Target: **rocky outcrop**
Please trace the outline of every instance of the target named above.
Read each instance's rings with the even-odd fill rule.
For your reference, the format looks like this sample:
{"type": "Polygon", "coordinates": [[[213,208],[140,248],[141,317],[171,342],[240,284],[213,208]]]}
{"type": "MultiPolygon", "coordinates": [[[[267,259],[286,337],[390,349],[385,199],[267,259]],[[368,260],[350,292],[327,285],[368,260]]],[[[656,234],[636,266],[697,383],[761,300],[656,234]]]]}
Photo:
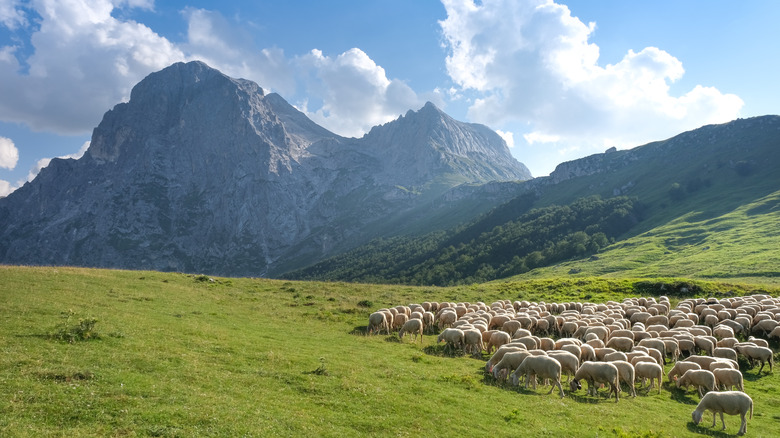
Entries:
{"type": "Polygon", "coordinates": [[[359,139],[345,139],[317,125],[276,94],[267,94],[255,83],[226,76],[200,62],[180,63],[148,76],[133,89],[130,100],[108,111],[93,133],[90,149],[80,160],[53,160],[34,180],[0,201],[0,259],[3,263],[70,265],[210,273],[217,275],[263,276],[279,273],[374,237],[378,219],[412,210],[457,184],[529,179],[530,173],[512,157],[500,136],[483,126],[457,122],[431,104],[377,128],[359,139]]]}

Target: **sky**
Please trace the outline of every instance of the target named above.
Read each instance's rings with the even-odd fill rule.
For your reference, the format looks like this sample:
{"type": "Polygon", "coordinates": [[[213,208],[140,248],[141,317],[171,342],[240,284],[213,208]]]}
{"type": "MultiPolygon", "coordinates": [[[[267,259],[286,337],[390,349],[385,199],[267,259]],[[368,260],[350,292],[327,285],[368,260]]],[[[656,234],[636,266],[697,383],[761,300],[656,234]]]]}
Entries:
{"type": "Polygon", "coordinates": [[[431,101],[457,120],[485,124],[502,135],[514,156],[538,176],[548,175],[559,163],[602,152],[613,146],[624,149],[667,138],[703,125],[780,112],[780,25],[780,2],[773,0],[597,0],[358,0],[214,1],[186,0],[0,0],[0,196],[5,196],[34,177],[53,157],[78,158],[87,150],[92,131],[111,107],[129,99],[131,88],[148,74],[180,61],[201,60],[228,75],[254,80],[267,92],[276,92],[321,125],[340,135],[357,137],[431,101]]]}

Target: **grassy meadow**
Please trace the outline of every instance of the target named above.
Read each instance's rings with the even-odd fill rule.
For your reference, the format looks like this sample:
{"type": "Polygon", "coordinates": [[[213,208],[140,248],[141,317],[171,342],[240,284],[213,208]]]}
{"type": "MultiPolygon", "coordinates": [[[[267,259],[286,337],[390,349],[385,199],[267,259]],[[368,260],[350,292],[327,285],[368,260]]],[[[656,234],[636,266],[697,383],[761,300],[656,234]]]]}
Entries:
{"type": "MultiPolygon", "coordinates": [[[[622,397],[620,402],[585,396],[584,390],[561,399],[542,386],[536,391],[500,386],[482,372],[486,357],[447,356],[431,335],[418,344],[386,335],[364,336],[368,315],[380,307],[426,301],[492,301],[496,299],[601,302],[636,295],[637,291],[653,290],[647,280],[545,279],[444,288],[217,278],[171,273],[64,268],[0,267],[0,437],[111,437],[370,436],[550,436],[651,437],[732,436],[738,431],[739,417],[726,416],[726,433],[708,427],[708,417],[696,427],[689,416],[699,399],[694,390],[670,389],[665,381],[661,394],[640,388],[638,398],[622,397]],[[65,341],[58,337],[88,318],[98,319],[87,340],[65,341]]],[[[746,391],[755,401],[754,418],[748,422],[748,436],[780,436],[780,372],[757,374],[757,368],[745,371],[746,391]]],[[[762,290],[778,296],[777,286],[724,284],[667,279],[663,284],[687,284],[689,291],[706,297],[726,290],[739,294],[762,290]]]]}

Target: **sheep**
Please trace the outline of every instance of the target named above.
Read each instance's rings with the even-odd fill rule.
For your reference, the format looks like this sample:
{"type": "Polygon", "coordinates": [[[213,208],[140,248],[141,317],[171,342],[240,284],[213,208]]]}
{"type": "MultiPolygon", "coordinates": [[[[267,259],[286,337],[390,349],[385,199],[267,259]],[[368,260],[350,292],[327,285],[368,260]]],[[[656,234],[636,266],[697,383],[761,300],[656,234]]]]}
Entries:
{"type": "Polygon", "coordinates": [[[751,336],[748,338],[748,342],[751,342],[756,344],[756,345],[768,348],[769,347],[768,342],[769,341],[751,336]]]}
{"type": "Polygon", "coordinates": [[[571,376],[575,374],[579,367],[580,361],[578,357],[571,353],[566,351],[556,351],[548,351],[548,356],[553,358],[557,360],[561,365],[561,373],[566,372],[567,376],[567,382],[571,380],[571,376]]]}
{"type": "Polygon", "coordinates": [[[702,369],[700,365],[694,362],[690,362],[680,361],[675,364],[672,368],[667,375],[670,383],[675,379],[680,376],[681,376],[687,371],[691,369],[702,369]]]}
{"type": "Polygon", "coordinates": [[[371,334],[376,331],[378,334],[381,330],[385,330],[388,335],[390,332],[390,325],[384,312],[377,311],[369,315],[369,324],[367,328],[367,334],[371,334]]]}
{"type": "Polygon", "coordinates": [[[446,343],[445,348],[461,348],[464,344],[465,340],[465,336],[462,330],[454,328],[447,328],[440,333],[437,339],[437,344],[443,341],[446,343]]]}
{"type": "Polygon", "coordinates": [[[404,323],[410,318],[407,317],[409,316],[404,313],[399,312],[393,319],[392,325],[392,329],[394,330],[402,328],[404,323]]]}
{"type": "Polygon", "coordinates": [[[399,331],[398,335],[400,340],[404,339],[403,338],[404,334],[414,334],[414,341],[418,340],[417,339],[417,335],[419,334],[421,344],[423,340],[423,323],[421,319],[413,318],[415,319],[410,319],[405,322],[402,327],[399,331]]]}
{"type": "Polygon", "coordinates": [[[648,390],[653,388],[654,384],[654,379],[658,381],[658,393],[661,394],[661,388],[663,372],[663,367],[657,363],[645,362],[640,362],[635,365],[635,375],[636,379],[642,378],[642,384],[644,385],[646,379],[650,379],[648,390]]]}
{"type": "Polygon", "coordinates": [[[571,391],[574,391],[581,388],[580,380],[585,379],[588,383],[588,394],[595,396],[597,395],[596,383],[604,383],[610,386],[608,397],[614,392],[616,399],[616,404],[619,400],[619,374],[618,369],[614,364],[606,362],[590,362],[588,361],[581,364],[573,380],[569,382],[571,391]]]}
{"type": "Polygon", "coordinates": [[[494,348],[498,348],[502,345],[510,343],[512,341],[511,337],[508,333],[501,331],[494,331],[491,335],[489,340],[485,348],[489,354],[494,348]]]}
{"type": "Polygon", "coordinates": [[[634,366],[630,363],[626,361],[619,360],[617,361],[612,361],[610,362],[618,368],[619,376],[620,381],[627,384],[629,388],[629,393],[633,396],[631,397],[636,397],[635,380],[635,370],[634,366]]]}
{"type": "Polygon", "coordinates": [[[626,353],[625,353],[618,351],[616,352],[610,353],[605,355],[603,359],[604,362],[613,362],[617,360],[627,361],[628,359],[626,353]]]}
{"type": "Polygon", "coordinates": [[[704,412],[708,410],[713,412],[713,423],[711,427],[716,426],[716,415],[720,414],[721,421],[723,426],[722,430],[725,430],[725,423],[723,418],[723,414],[735,415],[739,414],[741,418],[741,424],[738,435],[744,435],[746,432],[746,415],[749,411],[751,420],[753,413],[753,400],[745,393],[738,391],[727,391],[723,392],[711,392],[706,394],[700,401],[696,408],[692,413],[692,421],[697,425],[701,422],[704,412]]]}
{"type": "Polygon", "coordinates": [[[735,346],[736,351],[748,358],[752,367],[755,360],[759,360],[761,362],[761,366],[758,372],[759,374],[767,361],[769,363],[770,371],[772,374],[773,364],[773,351],[769,348],[747,344],[739,344],[735,346]]]}
{"type": "Polygon", "coordinates": [[[456,322],[458,318],[456,312],[453,310],[449,310],[449,308],[444,308],[438,316],[437,321],[438,326],[440,330],[446,327],[451,327],[456,322]]]}
{"type": "Polygon", "coordinates": [[[490,357],[486,363],[485,368],[485,372],[492,372],[493,367],[501,360],[506,353],[512,352],[523,351],[527,351],[524,347],[520,347],[508,345],[503,345],[497,349],[495,353],[490,357]]]}
{"type": "Polygon", "coordinates": [[[464,336],[464,351],[473,355],[481,355],[483,348],[482,337],[482,333],[478,329],[474,328],[472,329],[467,329],[463,330],[464,336]]]}
{"type": "Polygon", "coordinates": [[[536,379],[533,377],[538,377],[546,379],[552,379],[552,385],[548,394],[551,394],[556,386],[559,388],[561,398],[565,397],[561,383],[561,365],[556,359],[546,356],[530,356],[521,362],[512,375],[512,384],[517,385],[519,381],[519,375],[525,374],[525,387],[527,390],[529,382],[533,380],[533,388],[536,389],[536,379]]]}
{"type": "Polygon", "coordinates": [[[713,351],[713,357],[724,358],[730,359],[736,361],[737,361],[737,352],[733,348],[725,347],[716,347],[713,351]]]}
{"type": "Polygon", "coordinates": [[[677,388],[683,387],[687,387],[690,385],[695,385],[701,398],[704,394],[703,389],[710,391],[715,391],[715,376],[710,370],[688,370],[678,379],[676,384],[677,388]]]}
{"type": "Polygon", "coordinates": [[[740,391],[744,391],[743,375],[739,370],[729,369],[717,369],[712,371],[716,380],[716,388],[721,388],[722,386],[724,390],[730,390],[734,387],[740,391]]]}
{"type": "Polygon", "coordinates": [[[504,379],[504,375],[503,370],[515,370],[526,357],[533,356],[532,352],[524,351],[519,351],[517,352],[507,352],[502,358],[492,369],[492,373],[495,379],[501,381],[504,379]]]}
{"type": "Polygon", "coordinates": [[[613,348],[618,351],[623,352],[629,352],[634,346],[634,342],[633,338],[621,337],[613,337],[606,343],[606,347],[613,348]]]}

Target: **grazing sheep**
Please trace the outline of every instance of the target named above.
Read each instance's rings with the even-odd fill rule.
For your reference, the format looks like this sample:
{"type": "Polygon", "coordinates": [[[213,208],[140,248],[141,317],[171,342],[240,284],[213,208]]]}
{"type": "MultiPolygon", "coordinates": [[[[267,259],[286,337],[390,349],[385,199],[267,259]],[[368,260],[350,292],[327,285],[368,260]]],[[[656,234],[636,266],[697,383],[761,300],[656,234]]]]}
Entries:
{"type": "Polygon", "coordinates": [[[714,357],[730,359],[737,362],[737,352],[733,348],[725,347],[715,347],[712,356],[714,357]]]}
{"type": "Polygon", "coordinates": [[[421,344],[422,343],[423,337],[423,323],[421,319],[414,318],[406,321],[400,330],[398,334],[400,340],[404,340],[403,339],[404,334],[414,334],[414,341],[418,340],[417,339],[417,335],[419,334],[421,344]]]}
{"type": "Polygon", "coordinates": [[[733,387],[740,391],[744,391],[743,375],[739,370],[729,369],[717,369],[712,371],[716,379],[716,388],[720,389],[722,386],[724,390],[732,390],[733,387]]]}
{"type": "Polygon", "coordinates": [[[635,375],[636,379],[642,378],[642,384],[645,385],[646,379],[649,378],[650,382],[648,390],[653,388],[654,384],[654,380],[658,380],[658,393],[661,394],[661,388],[663,372],[663,367],[657,363],[645,362],[640,362],[635,365],[635,375]]]}
{"type": "Polygon", "coordinates": [[[516,370],[518,366],[522,363],[524,359],[533,355],[533,353],[526,351],[520,351],[516,352],[507,352],[502,358],[492,369],[492,374],[496,380],[503,381],[505,377],[506,373],[503,373],[504,370],[516,370]]]}
{"type": "Polygon", "coordinates": [[[559,389],[561,399],[564,395],[561,383],[561,365],[556,359],[546,356],[530,356],[523,360],[512,375],[512,383],[516,386],[519,382],[519,376],[525,374],[525,387],[527,390],[529,382],[533,381],[533,389],[536,389],[536,377],[547,379],[552,379],[551,389],[547,394],[551,394],[556,385],[559,389]]]}
{"type": "Polygon", "coordinates": [[[691,369],[701,369],[700,365],[694,362],[690,362],[680,361],[675,364],[672,368],[667,375],[670,383],[675,379],[680,376],[681,376],[687,371],[691,369]]]}
{"type": "Polygon", "coordinates": [[[369,315],[369,324],[367,330],[367,334],[371,334],[374,332],[378,333],[383,330],[388,334],[390,333],[390,325],[384,312],[377,311],[369,315]]]}
{"type": "Polygon", "coordinates": [[[613,362],[619,360],[623,361],[627,361],[628,359],[627,354],[622,352],[619,351],[611,353],[605,355],[603,361],[606,362],[613,362]]]}
{"type": "Polygon", "coordinates": [[[399,312],[393,319],[392,325],[392,329],[394,330],[398,329],[399,331],[407,321],[409,319],[407,314],[399,312]]]}
{"type": "Polygon", "coordinates": [[[453,310],[448,309],[450,308],[446,308],[438,315],[438,319],[437,323],[440,330],[446,327],[451,327],[456,322],[458,318],[456,312],[453,310]]]}
{"type": "Polygon", "coordinates": [[[627,352],[631,351],[634,346],[634,342],[633,338],[621,337],[613,337],[606,343],[606,347],[615,349],[620,352],[627,352]]]}
{"type": "Polygon", "coordinates": [[[521,338],[516,338],[512,339],[513,344],[514,343],[520,343],[526,346],[527,349],[534,349],[538,348],[538,344],[536,340],[532,337],[519,337],[521,338]]]}
{"type": "Polygon", "coordinates": [[[502,346],[498,348],[494,354],[490,357],[486,363],[485,368],[485,372],[492,372],[493,367],[502,359],[504,355],[510,352],[527,351],[524,347],[520,347],[512,346],[507,344],[502,346]]]}
{"type": "Polygon", "coordinates": [[[510,343],[512,341],[511,337],[508,333],[501,331],[494,331],[491,335],[489,340],[485,348],[489,354],[494,348],[498,348],[502,345],[510,343]]]}
{"type": "Polygon", "coordinates": [[[481,355],[483,349],[482,334],[478,329],[475,328],[471,329],[463,329],[464,337],[464,351],[468,354],[477,355],[481,355]]]}
{"type": "Polygon", "coordinates": [[[750,342],[757,344],[756,345],[768,348],[769,346],[767,340],[762,339],[753,337],[754,336],[750,336],[747,341],[750,342]]]}
{"type": "Polygon", "coordinates": [[[693,423],[698,425],[702,419],[704,412],[708,410],[713,412],[713,423],[711,427],[716,426],[716,415],[720,414],[721,421],[723,426],[722,430],[725,430],[725,423],[723,418],[723,414],[735,415],[739,414],[741,418],[741,425],[738,434],[743,436],[746,432],[746,415],[749,411],[751,420],[753,413],[753,400],[745,393],[738,391],[727,391],[723,392],[711,392],[706,394],[701,400],[692,414],[693,423]]]}
{"type": "Polygon", "coordinates": [[[580,361],[578,357],[571,353],[566,351],[554,351],[548,351],[548,356],[553,358],[557,360],[561,365],[561,373],[565,372],[567,375],[567,382],[571,380],[572,375],[576,374],[579,367],[580,361]]]}
{"type": "Polygon", "coordinates": [[[630,363],[626,361],[619,360],[610,362],[618,368],[619,376],[619,380],[623,383],[627,384],[629,388],[629,392],[632,397],[636,397],[635,380],[635,370],[634,366],[630,363]]]}
{"type": "Polygon", "coordinates": [[[573,380],[570,381],[570,389],[574,391],[581,388],[580,380],[586,380],[588,383],[588,394],[595,396],[597,395],[596,383],[608,384],[610,387],[608,397],[614,392],[617,403],[619,400],[619,374],[618,369],[614,364],[606,362],[583,362],[580,366],[573,380]]]}
{"type": "Polygon", "coordinates": [[[437,340],[437,344],[443,341],[446,343],[445,348],[454,349],[460,348],[464,345],[465,341],[465,336],[462,330],[454,328],[447,328],[439,334],[437,340]]]}
{"type": "Polygon", "coordinates": [[[758,372],[761,372],[765,363],[769,362],[770,372],[771,374],[773,371],[773,352],[770,348],[747,344],[739,344],[735,346],[736,351],[748,358],[752,367],[757,359],[761,362],[761,366],[758,372]]]}
{"type": "Polygon", "coordinates": [[[710,391],[715,391],[715,376],[710,370],[688,370],[678,379],[676,384],[677,388],[684,387],[687,389],[688,386],[692,385],[697,387],[700,398],[704,395],[703,389],[710,391]]]}

